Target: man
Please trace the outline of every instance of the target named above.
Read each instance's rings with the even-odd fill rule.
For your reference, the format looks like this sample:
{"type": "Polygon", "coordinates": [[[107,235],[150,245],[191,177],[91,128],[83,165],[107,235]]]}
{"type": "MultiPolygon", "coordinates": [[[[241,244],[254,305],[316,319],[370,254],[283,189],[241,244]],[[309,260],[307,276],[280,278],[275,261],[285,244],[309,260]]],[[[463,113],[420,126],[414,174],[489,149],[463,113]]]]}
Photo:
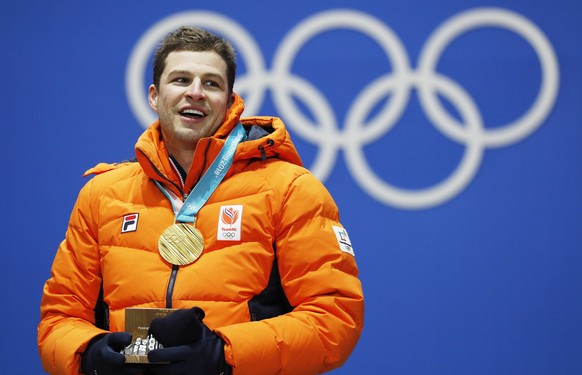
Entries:
{"type": "Polygon", "coordinates": [[[236,68],[233,48],[223,39],[197,28],[183,27],[168,35],[154,56],[154,82],[148,90],[149,104],[160,116],[136,142],[136,160],[113,165],[101,164],[86,173],[95,175],[80,192],[71,216],[66,236],[56,254],[50,279],[45,283],[38,334],[39,351],[45,370],[52,374],[191,374],[204,375],[317,374],[340,366],[351,353],[363,328],[363,294],[349,238],[339,221],[338,209],[324,186],[301,165],[301,161],[281,120],[274,117],[239,118],[245,105],[233,89],[236,68]],[[125,310],[132,308],[162,308],[178,310],[151,323],[150,332],[165,347],[148,352],[149,364],[128,364],[120,352],[132,342],[125,326],[125,310]]]}

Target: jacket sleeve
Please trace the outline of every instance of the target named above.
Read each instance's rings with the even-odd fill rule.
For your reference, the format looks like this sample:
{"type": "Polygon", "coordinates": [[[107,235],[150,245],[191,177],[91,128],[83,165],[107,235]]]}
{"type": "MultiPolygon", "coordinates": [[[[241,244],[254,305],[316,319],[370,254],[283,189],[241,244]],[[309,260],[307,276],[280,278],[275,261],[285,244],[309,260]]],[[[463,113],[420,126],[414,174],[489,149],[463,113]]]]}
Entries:
{"type": "Polygon", "coordinates": [[[227,360],[233,367],[234,375],[301,374],[317,374],[339,367],[345,362],[355,346],[363,329],[364,305],[363,292],[349,239],[341,240],[346,233],[339,221],[339,215],[336,205],[323,185],[310,172],[297,177],[283,196],[280,212],[275,220],[277,231],[275,245],[282,285],[289,301],[294,308],[292,312],[274,318],[222,327],[215,330],[227,341],[225,351],[227,360]]]}
{"type": "Polygon", "coordinates": [[[40,309],[41,319],[38,328],[38,347],[44,370],[51,374],[78,375],[80,371],[80,355],[85,349],[88,342],[103,331],[95,326],[94,308],[101,286],[98,246],[96,240],[96,233],[91,204],[91,180],[81,191],[71,215],[65,239],[59,246],[52,266],[50,279],[45,283],[40,309]]]}

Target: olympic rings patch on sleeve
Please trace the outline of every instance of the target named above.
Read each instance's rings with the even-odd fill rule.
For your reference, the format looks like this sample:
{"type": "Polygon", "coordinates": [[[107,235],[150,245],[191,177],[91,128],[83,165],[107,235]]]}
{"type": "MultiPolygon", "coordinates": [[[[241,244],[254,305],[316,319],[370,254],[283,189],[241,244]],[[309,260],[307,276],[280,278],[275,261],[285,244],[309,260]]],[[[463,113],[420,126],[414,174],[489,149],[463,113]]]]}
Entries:
{"type": "Polygon", "coordinates": [[[336,226],[332,226],[338,242],[340,250],[347,253],[353,255],[351,256],[355,256],[352,245],[347,232],[343,227],[336,226]]]}

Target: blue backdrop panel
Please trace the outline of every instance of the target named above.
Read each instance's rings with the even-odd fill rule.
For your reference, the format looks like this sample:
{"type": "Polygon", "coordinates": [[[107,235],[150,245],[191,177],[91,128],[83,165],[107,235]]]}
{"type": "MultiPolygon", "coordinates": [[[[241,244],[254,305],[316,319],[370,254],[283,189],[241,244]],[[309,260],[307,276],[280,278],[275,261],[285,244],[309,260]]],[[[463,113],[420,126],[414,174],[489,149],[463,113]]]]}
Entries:
{"type": "Polygon", "coordinates": [[[570,0],[494,1],[392,1],[196,2],[181,0],[169,2],[46,2],[36,0],[1,5],[3,95],[1,102],[4,123],[0,144],[2,167],[2,263],[3,309],[2,373],[39,375],[42,371],[35,344],[41,294],[56,249],[65,233],[69,212],[84,181],[81,174],[96,163],[121,161],[132,156],[134,141],[154,117],[145,100],[154,46],[166,32],[182,24],[200,25],[228,37],[237,48],[240,68],[235,89],[246,98],[246,114],[278,115],[286,121],[306,165],[323,181],[335,197],[355,248],[366,297],[366,328],[351,358],[336,374],[582,374],[582,216],[582,135],[581,118],[582,77],[581,4],[570,0]]]}

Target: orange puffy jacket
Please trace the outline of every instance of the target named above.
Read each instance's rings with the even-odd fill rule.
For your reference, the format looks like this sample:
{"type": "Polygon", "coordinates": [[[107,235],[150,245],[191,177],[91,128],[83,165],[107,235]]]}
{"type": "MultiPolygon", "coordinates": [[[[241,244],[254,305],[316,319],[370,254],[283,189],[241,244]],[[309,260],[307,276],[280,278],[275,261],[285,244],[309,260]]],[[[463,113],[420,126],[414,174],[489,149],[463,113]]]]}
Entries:
{"type": "Polygon", "coordinates": [[[359,338],[363,325],[363,293],[349,239],[340,223],[337,207],[324,186],[304,168],[281,119],[271,117],[239,118],[245,104],[237,97],[222,126],[213,137],[200,140],[187,179],[183,183],[171,165],[157,122],[147,129],[136,144],[137,161],[114,165],[100,164],[87,173],[96,175],[82,189],[72,212],[66,236],[56,254],[49,279],[45,284],[38,330],[38,346],[44,369],[52,374],[79,374],[80,356],[91,339],[107,330],[124,331],[124,309],[132,307],[186,308],[199,305],[206,313],[205,323],[225,340],[225,357],[235,375],[288,374],[316,374],[338,367],[347,359],[359,338]],[[172,204],[153,181],[158,181],[178,196],[190,191],[220,150],[228,134],[239,121],[246,127],[258,126],[268,131],[266,136],[239,144],[232,165],[225,178],[197,215],[196,226],[204,236],[204,252],[197,261],[187,266],[173,267],[158,254],[158,237],[175,219],[172,204]],[[220,236],[226,224],[220,219],[225,210],[238,215],[240,241],[220,236]],[[96,306],[101,297],[106,306],[107,326],[97,323],[96,306]]]}

